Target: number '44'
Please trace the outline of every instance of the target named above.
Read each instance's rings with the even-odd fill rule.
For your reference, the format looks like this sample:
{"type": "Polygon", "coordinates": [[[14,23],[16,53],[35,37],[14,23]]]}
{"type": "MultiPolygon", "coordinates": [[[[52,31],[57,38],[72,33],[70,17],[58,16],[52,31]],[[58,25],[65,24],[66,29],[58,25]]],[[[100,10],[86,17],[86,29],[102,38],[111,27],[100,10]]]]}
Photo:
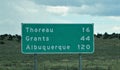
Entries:
{"type": "Polygon", "coordinates": [[[87,37],[83,36],[80,38],[80,40],[85,41],[90,41],[90,36],[85,36],[87,37]]]}

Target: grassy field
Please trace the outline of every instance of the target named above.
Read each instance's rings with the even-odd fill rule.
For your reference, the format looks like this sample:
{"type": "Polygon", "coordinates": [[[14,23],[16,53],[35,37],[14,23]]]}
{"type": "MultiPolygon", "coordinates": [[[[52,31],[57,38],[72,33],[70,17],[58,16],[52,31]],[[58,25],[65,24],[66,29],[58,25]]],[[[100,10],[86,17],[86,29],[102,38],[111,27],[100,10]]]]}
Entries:
{"type": "MultiPolygon", "coordinates": [[[[82,66],[83,70],[120,70],[120,40],[116,38],[112,39],[109,39],[95,38],[95,52],[92,54],[82,54],[82,66]]],[[[20,49],[21,47],[21,43],[15,40],[12,40],[12,41],[4,39],[5,40],[0,40],[1,44],[0,45],[0,70],[34,70],[33,65],[34,67],[34,55],[30,55],[22,54],[20,49]]],[[[38,59],[38,70],[79,70],[79,55],[77,54],[53,54],[49,55],[47,54],[41,55],[43,54],[39,54],[37,55],[38,59]]]]}

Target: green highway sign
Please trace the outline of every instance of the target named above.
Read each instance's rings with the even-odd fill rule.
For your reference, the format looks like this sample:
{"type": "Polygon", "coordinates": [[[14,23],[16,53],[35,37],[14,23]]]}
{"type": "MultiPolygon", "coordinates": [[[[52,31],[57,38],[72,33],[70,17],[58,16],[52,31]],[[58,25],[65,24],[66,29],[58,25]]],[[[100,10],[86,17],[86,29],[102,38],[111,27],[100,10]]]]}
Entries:
{"type": "Polygon", "coordinates": [[[79,23],[75,24],[37,24],[31,23],[33,24],[26,23],[22,23],[22,34],[21,49],[22,53],[27,54],[59,54],[64,53],[71,54],[88,53],[93,53],[94,51],[94,25],[92,24],[77,24],[79,23]]]}

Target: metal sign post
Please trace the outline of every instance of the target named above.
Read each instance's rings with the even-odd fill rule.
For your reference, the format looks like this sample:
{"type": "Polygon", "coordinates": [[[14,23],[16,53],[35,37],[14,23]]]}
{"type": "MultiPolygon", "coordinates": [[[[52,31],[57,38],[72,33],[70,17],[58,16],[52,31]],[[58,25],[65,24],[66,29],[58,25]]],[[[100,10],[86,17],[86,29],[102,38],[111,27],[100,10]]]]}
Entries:
{"type": "Polygon", "coordinates": [[[37,58],[37,54],[34,54],[34,70],[38,70],[37,65],[38,67],[37,58]]]}
{"type": "Polygon", "coordinates": [[[79,54],[79,69],[82,70],[82,56],[83,55],[79,54]]]}

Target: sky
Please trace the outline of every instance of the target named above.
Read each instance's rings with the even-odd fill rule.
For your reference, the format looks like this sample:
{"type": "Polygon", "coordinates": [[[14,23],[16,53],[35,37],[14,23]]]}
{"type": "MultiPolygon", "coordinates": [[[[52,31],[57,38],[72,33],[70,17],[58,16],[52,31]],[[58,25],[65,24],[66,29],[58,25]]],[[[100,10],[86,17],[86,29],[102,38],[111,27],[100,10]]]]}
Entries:
{"type": "Polygon", "coordinates": [[[0,34],[17,34],[21,35],[21,23],[57,23],[72,23],[70,24],[79,23],[94,23],[94,32],[95,34],[100,33],[106,33],[104,32],[112,33],[120,33],[120,0],[11,0],[0,0],[0,34]]]}

